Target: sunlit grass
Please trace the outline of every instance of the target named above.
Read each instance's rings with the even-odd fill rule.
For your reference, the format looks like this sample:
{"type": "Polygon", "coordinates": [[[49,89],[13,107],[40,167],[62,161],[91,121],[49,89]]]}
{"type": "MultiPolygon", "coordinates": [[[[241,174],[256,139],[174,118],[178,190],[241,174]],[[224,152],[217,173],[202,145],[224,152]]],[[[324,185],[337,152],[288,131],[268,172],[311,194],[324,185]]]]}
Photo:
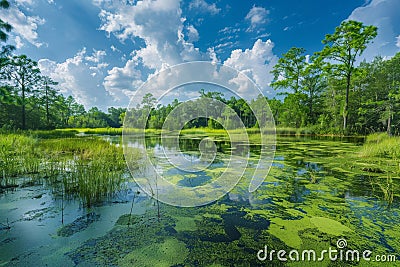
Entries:
{"type": "Polygon", "coordinates": [[[38,173],[40,161],[39,159],[40,153],[37,148],[37,139],[32,137],[15,134],[0,134],[0,187],[9,187],[15,185],[15,176],[25,174],[38,173]]]}
{"type": "MultiPolygon", "coordinates": [[[[0,134],[0,185],[2,189],[16,186],[16,177],[23,175],[27,175],[32,182],[44,182],[52,186],[55,193],[77,197],[82,201],[84,205],[89,206],[103,199],[110,197],[121,189],[127,177],[128,173],[126,164],[123,153],[122,147],[113,145],[99,137],[84,137],[40,139],[30,136],[15,134],[0,134]]],[[[139,153],[133,153],[137,158],[129,160],[136,160],[140,157],[139,153]]]]}
{"type": "Polygon", "coordinates": [[[389,158],[393,159],[400,160],[400,136],[389,136],[385,133],[380,133],[378,134],[374,134],[367,136],[366,141],[362,149],[361,154],[362,157],[380,157],[389,158]]]}

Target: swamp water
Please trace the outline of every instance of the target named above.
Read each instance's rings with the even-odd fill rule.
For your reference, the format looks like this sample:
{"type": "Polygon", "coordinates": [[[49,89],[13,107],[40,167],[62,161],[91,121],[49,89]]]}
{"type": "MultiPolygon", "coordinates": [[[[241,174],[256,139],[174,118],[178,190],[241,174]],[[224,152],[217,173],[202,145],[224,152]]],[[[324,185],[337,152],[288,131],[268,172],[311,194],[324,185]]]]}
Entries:
{"type": "MultiPolygon", "coordinates": [[[[276,257],[271,261],[261,261],[257,259],[257,252],[267,246],[269,250],[316,250],[318,258],[320,251],[336,247],[339,238],[347,241],[346,249],[363,251],[370,250],[376,255],[400,255],[400,209],[397,190],[394,195],[394,200],[389,203],[377,185],[388,174],[372,171],[362,161],[350,160],[346,155],[354,153],[361,145],[360,140],[350,140],[326,138],[278,137],[275,158],[270,173],[258,191],[248,193],[248,183],[257,161],[259,146],[251,145],[249,164],[242,179],[230,193],[212,204],[194,208],[180,208],[158,203],[148,197],[131,181],[127,182],[126,189],[119,192],[109,201],[84,209],[78,200],[55,197],[50,187],[38,184],[19,187],[0,195],[0,266],[217,266],[343,266],[348,265],[371,266],[382,266],[383,263],[331,261],[326,256],[323,262],[280,262],[276,257]]],[[[146,138],[146,144],[156,165],[171,182],[188,187],[196,187],[207,183],[221,173],[232,144],[222,139],[216,141],[217,155],[210,167],[195,174],[172,168],[167,168],[167,160],[161,156],[160,150],[174,152],[165,144],[161,144],[159,137],[146,138]]],[[[189,136],[180,140],[180,148],[191,161],[195,162],[199,159],[198,146],[203,136],[189,136]]],[[[398,177],[393,177],[394,188],[399,190],[398,177]]],[[[118,138],[109,138],[111,142],[119,143],[118,138]]],[[[385,266],[396,266],[392,261],[385,266]]],[[[29,177],[20,177],[21,183],[29,177]]]]}

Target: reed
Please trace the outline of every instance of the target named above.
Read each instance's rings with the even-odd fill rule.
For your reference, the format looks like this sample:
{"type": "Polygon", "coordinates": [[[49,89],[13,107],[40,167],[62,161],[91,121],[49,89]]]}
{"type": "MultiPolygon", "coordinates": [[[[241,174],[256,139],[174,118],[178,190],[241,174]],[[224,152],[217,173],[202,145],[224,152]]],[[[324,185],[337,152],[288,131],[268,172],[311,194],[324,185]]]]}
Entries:
{"type": "MultiPolygon", "coordinates": [[[[0,188],[16,186],[17,182],[16,177],[29,174],[31,181],[37,179],[51,186],[54,192],[71,197],[79,197],[85,206],[90,206],[95,203],[111,197],[117,192],[121,190],[128,176],[128,172],[123,153],[122,146],[116,146],[98,137],[84,137],[54,138],[38,139],[38,135],[32,136],[17,134],[0,134],[0,188]]],[[[130,160],[134,161],[140,159],[141,155],[138,149],[138,153],[132,153],[130,160]]]]}
{"type": "Polygon", "coordinates": [[[380,133],[378,134],[374,134],[367,136],[366,141],[360,152],[360,156],[366,158],[373,157],[390,158],[396,160],[400,160],[400,136],[389,136],[385,133],[380,133]]]}
{"type": "Polygon", "coordinates": [[[50,177],[62,173],[63,192],[67,195],[78,196],[86,206],[90,206],[97,202],[107,198],[112,197],[114,193],[120,190],[125,178],[127,171],[122,149],[99,138],[89,137],[84,138],[74,138],[59,140],[45,140],[43,146],[48,153],[52,154],[51,158],[56,158],[55,162],[49,161],[47,171],[50,177]]]}
{"type": "Polygon", "coordinates": [[[15,185],[15,177],[24,174],[31,174],[38,173],[40,162],[40,153],[37,147],[37,139],[32,137],[15,134],[0,134],[0,182],[0,187],[9,187],[15,185]]]}

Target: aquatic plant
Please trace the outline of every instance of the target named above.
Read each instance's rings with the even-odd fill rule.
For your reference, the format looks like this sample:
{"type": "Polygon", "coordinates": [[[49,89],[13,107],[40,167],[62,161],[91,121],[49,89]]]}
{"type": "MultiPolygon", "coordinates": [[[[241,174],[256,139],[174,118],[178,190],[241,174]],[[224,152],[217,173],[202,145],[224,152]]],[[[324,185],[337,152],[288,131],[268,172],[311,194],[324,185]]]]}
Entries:
{"type": "Polygon", "coordinates": [[[15,185],[15,177],[22,174],[31,173],[29,174],[37,173],[39,169],[40,157],[40,153],[37,148],[37,139],[32,137],[15,134],[0,134],[0,187],[9,187],[15,185]]]}

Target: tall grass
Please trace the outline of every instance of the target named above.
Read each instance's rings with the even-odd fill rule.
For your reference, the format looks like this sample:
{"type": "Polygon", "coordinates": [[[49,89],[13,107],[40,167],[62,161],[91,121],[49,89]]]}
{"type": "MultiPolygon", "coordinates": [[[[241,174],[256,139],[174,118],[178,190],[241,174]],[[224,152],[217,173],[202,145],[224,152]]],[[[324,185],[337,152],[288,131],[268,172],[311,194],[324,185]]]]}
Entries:
{"type": "Polygon", "coordinates": [[[366,141],[361,151],[360,155],[363,157],[374,157],[389,158],[394,159],[400,161],[400,136],[389,136],[385,133],[378,133],[367,136],[366,141]]]}
{"type": "Polygon", "coordinates": [[[75,138],[59,140],[43,140],[42,146],[45,153],[52,158],[56,158],[56,167],[52,169],[54,162],[48,161],[50,168],[45,169],[54,175],[61,174],[58,178],[62,181],[64,193],[68,195],[78,196],[83,201],[85,205],[89,206],[107,197],[111,197],[116,192],[120,190],[125,178],[127,171],[122,149],[98,138],[84,138],[75,138]]]}
{"type": "Polygon", "coordinates": [[[0,134],[0,187],[9,187],[15,185],[15,176],[26,174],[38,173],[40,164],[40,153],[37,146],[37,139],[27,136],[23,136],[15,134],[0,134]]]}
{"type": "MultiPolygon", "coordinates": [[[[44,182],[53,187],[55,193],[80,198],[85,206],[90,206],[99,201],[112,196],[121,189],[127,177],[128,173],[122,149],[122,146],[116,146],[98,137],[83,137],[40,139],[30,136],[15,134],[0,134],[0,188],[16,186],[16,176],[29,174],[31,181],[44,182]]],[[[129,160],[138,160],[141,155],[133,152],[134,158],[129,160]]]]}
{"type": "MultiPolygon", "coordinates": [[[[78,128],[64,129],[59,131],[76,131],[80,133],[91,135],[111,135],[113,136],[125,134],[132,134],[132,135],[140,133],[144,130],[140,129],[130,128],[114,128],[109,127],[105,128],[78,128]]],[[[160,129],[147,129],[144,131],[148,134],[161,134],[162,130],[160,129]]]]}
{"type": "Polygon", "coordinates": [[[380,166],[385,170],[386,177],[376,177],[371,181],[371,185],[374,191],[388,204],[388,209],[391,206],[399,189],[398,179],[400,178],[400,136],[388,136],[387,133],[375,133],[366,137],[365,143],[358,154],[368,162],[378,161],[380,166]],[[387,165],[382,166],[382,158],[387,165]]]}

